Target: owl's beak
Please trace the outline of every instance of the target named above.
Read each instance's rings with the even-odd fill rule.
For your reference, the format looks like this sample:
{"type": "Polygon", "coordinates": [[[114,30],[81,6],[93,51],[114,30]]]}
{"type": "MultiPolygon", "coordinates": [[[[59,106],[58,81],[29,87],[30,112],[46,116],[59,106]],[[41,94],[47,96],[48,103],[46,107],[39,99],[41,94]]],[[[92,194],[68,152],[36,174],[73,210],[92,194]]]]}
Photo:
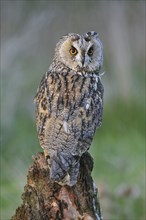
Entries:
{"type": "Polygon", "coordinates": [[[85,65],[85,54],[79,54],[79,56],[77,56],[77,61],[79,68],[81,68],[82,69],[85,65]]]}
{"type": "Polygon", "coordinates": [[[81,61],[81,67],[83,67],[85,62],[85,56],[82,56],[81,61]]]}

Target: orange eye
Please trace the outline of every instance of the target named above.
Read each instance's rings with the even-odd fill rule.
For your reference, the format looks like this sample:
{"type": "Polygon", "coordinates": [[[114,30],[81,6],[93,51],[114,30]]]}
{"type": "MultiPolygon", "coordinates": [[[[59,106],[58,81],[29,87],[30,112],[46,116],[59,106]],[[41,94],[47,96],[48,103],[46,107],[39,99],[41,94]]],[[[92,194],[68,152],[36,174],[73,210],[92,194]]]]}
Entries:
{"type": "Polygon", "coordinates": [[[89,51],[88,49],[88,54],[89,56],[93,55],[94,50],[93,47],[90,47],[89,51]]]}
{"type": "Polygon", "coordinates": [[[72,55],[76,55],[78,53],[75,47],[72,46],[70,50],[70,54],[72,55]]]}

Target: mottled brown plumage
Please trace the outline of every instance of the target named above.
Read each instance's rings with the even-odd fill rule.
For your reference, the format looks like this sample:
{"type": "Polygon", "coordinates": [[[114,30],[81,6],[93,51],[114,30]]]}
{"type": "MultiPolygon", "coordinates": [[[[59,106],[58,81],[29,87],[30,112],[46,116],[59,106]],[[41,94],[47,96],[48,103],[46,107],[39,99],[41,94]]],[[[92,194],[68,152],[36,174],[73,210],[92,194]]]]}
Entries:
{"type": "Polygon", "coordinates": [[[37,129],[41,147],[43,148],[50,167],[50,174],[51,178],[61,184],[67,184],[71,186],[76,183],[80,164],[80,158],[90,147],[96,128],[101,126],[103,106],[103,88],[100,77],[101,74],[100,69],[102,65],[102,46],[100,40],[95,32],[89,32],[83,35],[69,34],[62,38],[57,45],[54,59],[48,71],[43,77],[35,98],[36,106],[36,111],[37,129]],[[76,50],[76,54],[72,53],[76,50]],[[72,51],[69,50],[73,47],[72,51]]]}

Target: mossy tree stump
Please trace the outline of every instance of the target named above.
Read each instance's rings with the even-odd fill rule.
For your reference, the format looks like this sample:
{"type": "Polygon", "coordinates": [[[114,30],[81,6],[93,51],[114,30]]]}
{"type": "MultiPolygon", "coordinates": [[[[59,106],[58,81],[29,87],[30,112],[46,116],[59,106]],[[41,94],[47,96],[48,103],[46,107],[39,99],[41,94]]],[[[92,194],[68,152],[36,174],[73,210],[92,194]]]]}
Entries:
{"type": "Polygon", "coordinates": [[[66,185],[62,186],[56,183],[49,179],[49,168],[46,161],[43,153],[38,153],[33,159],[34,162],[28,171],[27,182],[26,186],[24,188],[24,192],[22,195],[23,204],[16,209],[16,213],[10,220],[95,220],[102,220],[99,202],[97,196],[97,190],[92,178],[91,174],[93,167],[93,160],[89,153],[85,153],[81,158],[80,163],[80,170],[77,183],[72,188],[66,185]]]}

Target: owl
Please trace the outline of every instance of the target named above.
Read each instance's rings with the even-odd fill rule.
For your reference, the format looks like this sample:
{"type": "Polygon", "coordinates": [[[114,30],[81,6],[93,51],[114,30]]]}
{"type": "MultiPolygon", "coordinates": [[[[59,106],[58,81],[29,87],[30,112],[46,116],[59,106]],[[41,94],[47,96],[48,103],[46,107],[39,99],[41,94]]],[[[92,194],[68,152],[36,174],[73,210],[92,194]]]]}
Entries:
{"type": "Polygon", "coordinates": [[[80,166],[80,158],[90,147],[96,128],[101,127],[103,108],[103,86],[101,82],[101,69],[103,62],[103,57],[102,44],[96,32],[92,31],[82,35],[70,33],[62,37],[56,46],[54,58],[48,70],[43,77],[34,100],[36,105],[36,118],[37,130],[40,144],[43,149],[48,165],[50,168],[50,179],[51,179],[59,184],[72,186],[76,184],[80,166]]]}

